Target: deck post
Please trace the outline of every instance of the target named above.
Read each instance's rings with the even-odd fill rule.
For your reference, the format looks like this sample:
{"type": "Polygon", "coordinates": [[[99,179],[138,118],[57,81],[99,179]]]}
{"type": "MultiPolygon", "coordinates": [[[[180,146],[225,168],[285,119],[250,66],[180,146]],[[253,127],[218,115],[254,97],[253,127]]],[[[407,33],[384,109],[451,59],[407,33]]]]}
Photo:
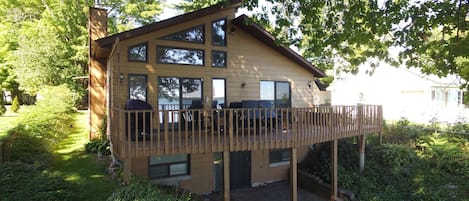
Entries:
{"type": "Polygon", "coordinates": [[[123,181],[126,185],[130,184],[131,172],[131,158],[129,157],[128,156],[126,160],[124,160],[124,168],[123,173],[124,173],[123,177],[123,181]]]}
{"type": "Polygon", "coordinates": [[[332,201],[336,201],[338,196],[338,176],[337,172],[338,160],[338,140],[336,139],[332,141],[331,142],[331,186],[331,195],[330,200],[332,201]]]}
{"type": "Polygon", "coordinates": [[[360,171],[363,171],[365,166],[365,152],[366,138],[366,134],[359,136],[359,167],[360,171]]]}
{"type": "Polygon", "coordinates": [[[297,181],[297,149],[298,148],[294,147],[292,148],[291,149],[290,168],[290,178],[291,196],[291,201],[297,201],[298,194],[297,181]]]}
{"type": "Polygon", "coordinates": [[[224,183],[223,198],[224,201],[230,201],[230,152],[228,151],[224,151],[223,154],[223,179],[224,183]]]}

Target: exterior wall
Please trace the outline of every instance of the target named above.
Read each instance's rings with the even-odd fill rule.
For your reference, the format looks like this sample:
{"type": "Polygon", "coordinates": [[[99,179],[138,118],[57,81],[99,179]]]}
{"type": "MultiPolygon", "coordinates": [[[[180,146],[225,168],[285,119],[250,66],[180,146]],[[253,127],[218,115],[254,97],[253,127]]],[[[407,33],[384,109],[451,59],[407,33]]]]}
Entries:
{"type": "Polygon", "coordinates": [[[259,99],[260,80],[287,81],[291,82],[292,102],[292,107],[307,107],[313,105],[313,97],[317,89],[308,89],[308,82],[314,80],[313,75],[303,68],[247,33],[231,24],[234,14],[234,8],[208,16],[155,32],[120,42],[121,47],[118,51],[120,61],[114,69],[113,79],[118,80],[121,73],[126,77],[120,82],[114,82],[114,106],[123,108],[128,96],[128,74],[146,74],[148,78],[148,102],[155,107],[157,103],[157,76],[170,76],[194,78],[204,78],[203,93],[205,104],[209,108],[212,95],[211,78],[226,78],[226,97],[228,102],[250,99],[259,99]],[[192,48],[205,50],[205,66],[198,66],[167,64],[156,64],[156,45],[192,48]],[[161,37],[187,29],[200,24],[206,24],[205,29],[206,36],[205,44],[197,44],[160,40],[161,37]],[[211,46],[211,21],[227,17],[227,47],[211,46]],[[148,42],[148,62],[144,63],[127,61],[127,51],[129,46],[135,45],[144,42],[148,42]],[[211,68],[211,49],[227,52],[227,68],[211,68]],[[234,32],[230,33],[233,27],[234,32]]]}
{"type": "MultiPolygon", "coordinates": [[[[251,180],[252,186],[256,186],[277,181],[286,180],[288,179],[290,164],[288,161],[283,164],[279,164],[271,165],[269,160],[269,156],[270,150],[259,150],[257,151],[252,151],[252,157],[251,166],[252,176],[251,180]]],[[[298,162],[302,161],[306,156],[308,152],[308,147],[299,147],[297,152],[297,156],[298,162]]]]}
{"type": "MultiPolygon", "coordinates": [[[[203,193],[212,192],[213,188],[214,179],[213,168],[213,153],[209,153],[205,154],[190,154],[190,176],[182,176],[159,179],[152,180],[155,183],[160,183],[168,185],[177,185],[181,187],[189,190],[194,193],[202,194],[203,193]]],[[[148,178],[148,171],[149,161],[148,157],[141,157],[137,158],[133,158],[132,161],[131,170],[133,174],[139,177],[148,178]]]]}
{"type": "MultiPolygon", "coordinates": [[[[213,153],[209,153],[205,154],[190,154],[190,176],[182,176],[157,180],[153,180],[154,183],[161,183],[169,185],[177,185],[194,193],[200,194],[212,192],[214,188],[214,174],[213,153]]],[[[287,180],[289,172],[288,172],[290,165],[286,163],[278,165],[270,165],[269,160],[269,150],[259,150],[251,152],[251,180],[252,186],[256,186],[276,181],[287,180]]],[[[132,171],[136,176],[148,178],[148,158],[146,157],[132,158],[132,171]]],[[[298,148],[298,153],[297,158],[299,162],[305,158],[308,152],[308,147],[298,148]]]]}
{"type": "Polygon", "coordinates": [[[203,193],[212,192],[214,185],[214,166],[213,161],[214,157],[213,153],[209,153],[205,154],[190,154],[190,175],[191,179],[189,180],[181,181],[180,184],[181,187],[189,190],[194,193],[203,193]]]}

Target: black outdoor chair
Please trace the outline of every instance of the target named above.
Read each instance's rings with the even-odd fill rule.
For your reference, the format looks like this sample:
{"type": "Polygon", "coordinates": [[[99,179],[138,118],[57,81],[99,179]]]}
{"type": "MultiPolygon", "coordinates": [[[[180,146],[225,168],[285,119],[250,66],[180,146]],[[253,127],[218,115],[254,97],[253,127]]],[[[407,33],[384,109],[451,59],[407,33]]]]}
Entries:
{"type": "Polygon", "coordinates": [[[138,110],[153,110],[153,107],[148,103],[141,100],[137,100],[131,99],[126,102],[125,106],[125,110],[131,110],[130,115],[126,114],[125,116],[126,136],[127,138],[130,132],[130,138],[132,141],[139,140],[143,140],[144,136],[146,140],[151,139],[149,135],[151,131],[151,116],[152,112],[148,112],[140,111],[138,110]],[[130,131],[129,128],[129,120],[130,122],[130,131]]]}

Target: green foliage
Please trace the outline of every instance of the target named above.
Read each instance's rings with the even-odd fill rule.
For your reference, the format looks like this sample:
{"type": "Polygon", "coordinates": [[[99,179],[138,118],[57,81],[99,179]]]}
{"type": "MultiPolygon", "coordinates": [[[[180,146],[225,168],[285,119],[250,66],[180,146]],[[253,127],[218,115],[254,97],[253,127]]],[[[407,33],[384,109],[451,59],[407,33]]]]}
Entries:
{"type": "Polygon", "coordinates": [[[412,149],[404,145],[396,144],[384,144],[374,147],[373,152],[373,158],[385,166],[396,168],[394,167],[401,167],[407,164],[413,159],[416,157],[416,156],[412,149]]]}
{"type": "Polygon", "coordinates": [[[220,3],[227,3],[230,1],[220,0],[200,0],[196,1],[190,0],[185,0],[176,5],[175,4],[175,8],[181,10],[182,10],[185,12],[190,12],[204,8],[220,3]]]}
{"type": "Polygon", "coordinates": [[[50,157],[51,145],[50,141],[44,139],[40,136],[33,133],[22,125],[18,125],[7,132],[7,136],[4,141],[5,145],[5,156],[8,161],[20,161],[24,163],[33,164],[37,167],[44,167],[50,165],[50,157]]]}
{"type": "Polygon", "coordinates": [[[85,145],[85,150],[88,152],[93,153],[102,152],[108,154],[110,154],[110,145],[108,140],[98,139],[94,139],[92,140],[86,144],[85,145]]]}
{"type": "Polygon", "coordinates": [[[12,102],[11,109],[13,112],[17,113],[19,111],[20,107],[19,100],[18,101],[18,96],[15,96],[15,97],[12,102]]]}
{"type": "MultiPolygon", "coordinates": [[[[467,200],[469,193],[469,184],[467,180],[469,176],[469,141],[467,136],[462,134],[440,134],[429,131],[434,128],[425,127],[403,120],[391,125],[386,125],[385,137],[384,141],[393,140],[392,144],[374,145],[369,144],[366,148],[366,162],[365,169],[362,173],[357,169],[358,158],[353,154],[357,153],[356,145],[341,140],[339,144],[339,158],[338,175],[339,187],[352,191],[359,200],[378,200],[382,201],[403,200],[467,200]],[[395,134],[399,137],[390,137],[395,134]]],[[[330,177],[330,147],[325,146],[308,155],[307,159],[300,164],[300,168],[318,176],[328,182],[330,177]]],[[[456,125],[454,129],[465,128],[469,125],[456,125]]]]}
{"type": "Polygon", "coordinates": [[[137,1],[115,0],[103,0],[100,5],[108,8],[114,12],[110,12],[109,21],[108,25],[110,33],[115,33],[124,31],[154,22],[155,22],[157,18],[156,16],[161,13],[164,7],[166,2],[161,0],[151,0],[137,1]]]}
{"type": "Polygon", "coordinates": [[[53,201],[72,200],[72,195],[71,186],[61,177],[53,173],[39,169],[35,166],[31,164],[20,162],[9,162],[0,166],[0,183],[4,184],[0,190],[1,200],[29,200],[34,201],[49,200],[53,201]]]}
{"type": "Polygon", "coordinates": [[[0,116],[1,116],[6,113],[6,109],[4,99],[3,91],[0,90],[0,116]]]}
{"type": "Polygon", "coordinates": [[[108,197],[107,201],[132,201],[136,200],[145,201],[190,201],[192,196],[188,195],[183,195],[179,196],[175,193],[170,192],[170,191],[159,188],[148,182],[142,181],[135,181],[130,184],[126,186],[119,189],[115,192],[109,197],[108,197]]]}

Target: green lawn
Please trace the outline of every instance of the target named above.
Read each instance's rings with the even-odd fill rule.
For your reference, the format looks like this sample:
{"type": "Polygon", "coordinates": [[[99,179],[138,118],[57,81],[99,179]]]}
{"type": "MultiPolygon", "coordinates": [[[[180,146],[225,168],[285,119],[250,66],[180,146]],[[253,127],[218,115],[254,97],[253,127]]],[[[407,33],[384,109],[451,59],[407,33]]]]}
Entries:
{"type": "Polygon", "coordinates": [[[30,111],[31,106],[23,105],[17,113],[12,112],[10,108],[11,106],[7,105],[9,106],[6,106],[7,110],[5,114],[1,116],[0,117],[0,138],[6,135],[7,131],[11,128],[16,124],[16,119],[22,114],[26,113],[30,111]]]}
{"type": "Polygon", "coordinates": [[[59,143],[56,146],[55,153],[54,151],[55,159],[53,165],[53,169],[61,175],[73,185],[73,190],[76,200],[105,200],[118,186],[117,182],[111,178],[109,174],[106,173],[106,169],[109,164],[109,160],[98,160],[96,154],[92,154],[84,152],[84,145],[88,140],[88,116],[87,112],[78,112],[76,115],[74,120],[72,133],[59,143]]]}

